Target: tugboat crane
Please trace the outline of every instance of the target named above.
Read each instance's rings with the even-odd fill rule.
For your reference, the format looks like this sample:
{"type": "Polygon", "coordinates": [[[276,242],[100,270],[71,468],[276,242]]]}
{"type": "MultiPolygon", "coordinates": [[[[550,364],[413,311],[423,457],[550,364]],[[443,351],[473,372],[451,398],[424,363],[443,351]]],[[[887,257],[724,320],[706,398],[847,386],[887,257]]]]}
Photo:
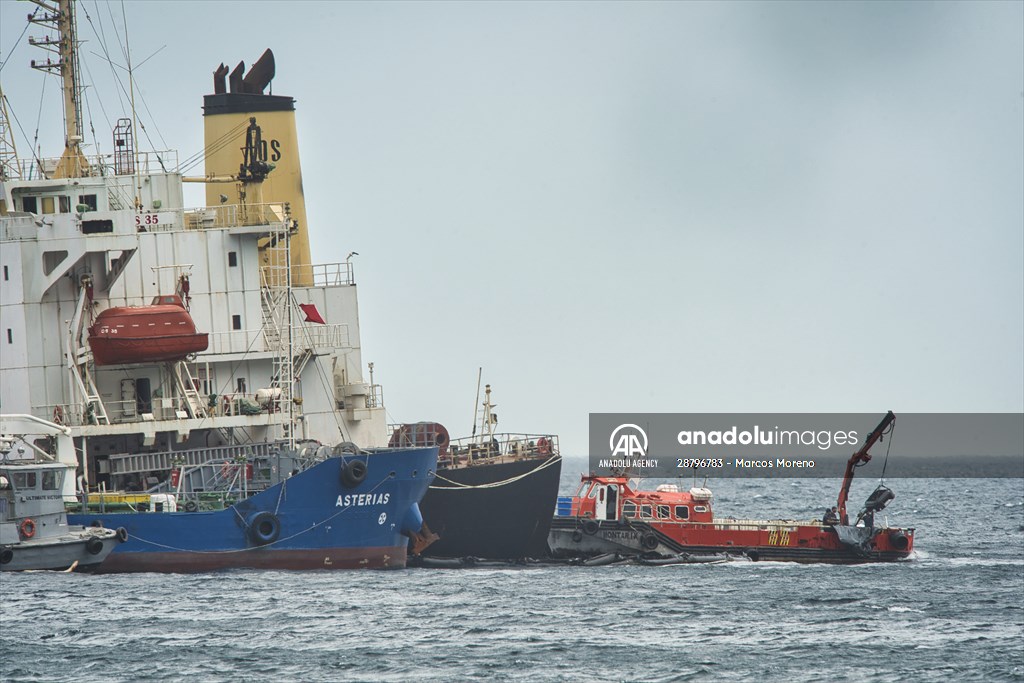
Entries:
{"type": "Polygon", "coordinates": [[[862,447],[852,455],[847,464],[837,503],[839,517],[842,525],[848,525],[849,521],[846,506],[847,501],[854,474],[855,468],[867,463],[871,460],[870,449],[876,442],[880,441],[896,418],[892,411],[888,411],[876,428],[868,434],[862,447]]]}

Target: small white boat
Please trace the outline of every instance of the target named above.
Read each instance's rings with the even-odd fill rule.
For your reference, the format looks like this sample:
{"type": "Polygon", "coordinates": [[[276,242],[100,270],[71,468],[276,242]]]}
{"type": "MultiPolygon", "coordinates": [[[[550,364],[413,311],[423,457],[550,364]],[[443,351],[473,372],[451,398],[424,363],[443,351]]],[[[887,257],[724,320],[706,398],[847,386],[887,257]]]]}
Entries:
{"type": "Polygon", "coordinates": [[[64,478],[72,471],[65,463],[9,460],[0,453],[0,571],[39,570],[63,570],[88,571],[100,565],[119,543],[128,538],[124,529],[115,530],[95,527],[68,526],[63,496],[64,478]]]}

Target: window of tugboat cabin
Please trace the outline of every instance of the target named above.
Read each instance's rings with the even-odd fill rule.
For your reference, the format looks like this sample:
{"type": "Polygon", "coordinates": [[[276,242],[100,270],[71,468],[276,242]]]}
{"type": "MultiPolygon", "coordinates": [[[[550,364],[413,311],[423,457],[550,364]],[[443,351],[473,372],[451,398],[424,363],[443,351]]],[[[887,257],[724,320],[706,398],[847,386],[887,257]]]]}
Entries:
{"type": "Polygon", "coordinates": [[[671,516],[671,509],[669,505],[658,505],[656,509],[657,514],[657,518],[662,519],[669,519],[671,516]]]}
{"type": "Polygon", "coordinates": [[[640,508],[640,517],[649,519],[653,517],[653,510],[651,505],[641,505],[640,508]]]}
{"type": "Polygon", "coordinates": [[[625,502],[623,505],[623,512],[622,510],[623,517],[636,518],[637,516],[637,507],[635,503],[631,502],[625,502]]]}
{"type": "Polygon", "coordinates": [[[37,484],[36,472],[12,472],[12,485],[15,490],[20,490],[35,489],[37,484]]]}
{"type": "Polygon", "coordinates": [[[684,505],[680,505],[675,507],[675,518],[682,520],[687,520],[689,516],[689,507],[684,505]]]}
{"type": "Polygon", "coordinates": [[[44,470],[42,473],[42,490],[59,490],[63,481],[63,472],[56,470],[44,470]]]}

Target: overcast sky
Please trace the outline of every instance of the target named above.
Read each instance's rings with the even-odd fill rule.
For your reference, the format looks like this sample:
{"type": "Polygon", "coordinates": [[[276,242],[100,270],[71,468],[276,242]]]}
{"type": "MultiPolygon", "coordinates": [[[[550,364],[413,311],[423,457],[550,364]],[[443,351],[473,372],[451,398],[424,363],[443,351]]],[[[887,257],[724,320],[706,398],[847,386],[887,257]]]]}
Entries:
{"type": "MultiPolygon", "coordinates": [[[[108,149],[113,119],[128,112],[109,82],[97,30],[103,22],[107,47],[123,63],[110,21],[128,25],[139,87],[143,120],[156,148],[176,148],[182,159],[202,149],[202,96],[212,92],[212,72],[220,62],[250,64],[269,46],[277,57],[273,93],[294,96],[314,260],[335,263],[355,249],[365,361],[373,361],[392,421],[439,420],[456,436],[470,431],[477,369],[492,383],[503,430],[560,433],[567,453],[585,452],[588,412],[931,412],[1024,411],[1024,3],[567,3],[124,2],[111,5],[87,0],[78,9],[88,94],[87,117],[108,149]]],[[[0,0],[0,83],[29,139],[41,117],[43,153],[57,157],[62,146],[58,81],[27,68],[44,55],[21,35],[31,3],[0,0]]]]}

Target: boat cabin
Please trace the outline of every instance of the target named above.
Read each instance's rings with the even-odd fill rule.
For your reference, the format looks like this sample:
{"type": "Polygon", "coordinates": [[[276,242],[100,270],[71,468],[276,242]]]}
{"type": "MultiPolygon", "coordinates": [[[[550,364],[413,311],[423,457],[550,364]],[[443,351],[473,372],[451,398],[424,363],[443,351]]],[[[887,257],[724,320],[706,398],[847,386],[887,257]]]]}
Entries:
{"type": "Polygon", "coordinates": [[[581,483],[572,500],[571,516],[603,520],[634,519],[644,521],[675,522],[694,522],[709,523],[713,521],[711,490],[695,487],[681,492],[676,484],[665,484],[658,486],[655,491],[637,491],[626,477],[602,477],[584,476],[581,483]]]}
{"type": "Polygon", "coordinates": [[[61,463],[28,463],[24,464],[5,464],[0,467],[0,544],[11,544],[19,542],[24,534],[19,522],[30,520],[33,535],[37,526],[57,525],[62,522],[64,513],[63,486],[69,467],[61,463]]]}

